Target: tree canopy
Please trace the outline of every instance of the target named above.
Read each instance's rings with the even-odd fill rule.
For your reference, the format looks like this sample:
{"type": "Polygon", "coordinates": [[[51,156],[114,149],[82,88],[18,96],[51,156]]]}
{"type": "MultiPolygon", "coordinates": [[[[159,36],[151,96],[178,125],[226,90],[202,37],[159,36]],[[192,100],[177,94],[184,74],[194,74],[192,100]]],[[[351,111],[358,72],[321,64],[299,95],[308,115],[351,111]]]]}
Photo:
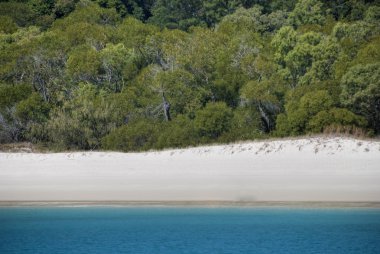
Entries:
{"type": "Polygon", "coordinates": [[[257,0],[122,0],[9,0],[0,2],[0,143],[27,141],[57,149],[105,149],[129,151],[178,147],[214,142],[229,142],[263,137],[300,135],[329,131],[358,130],[369,135],[380,135],[380,6],[377,1],[366,0],[338,1],[316,0],[269,1],[257,0]]]}

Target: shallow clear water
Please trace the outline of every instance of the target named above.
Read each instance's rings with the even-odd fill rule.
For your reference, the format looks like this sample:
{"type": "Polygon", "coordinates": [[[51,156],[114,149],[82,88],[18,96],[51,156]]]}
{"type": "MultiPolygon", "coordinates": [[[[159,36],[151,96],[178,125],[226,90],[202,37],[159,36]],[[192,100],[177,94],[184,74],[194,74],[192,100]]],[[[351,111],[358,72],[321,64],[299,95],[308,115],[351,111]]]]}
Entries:
{"type": "Polygon", "coordinates": [[[206,253],[253,253],[257,254],[276,253],[322,253],[347,254],[354,253],[363,254],[380,253],[380,209],[315,209],[271,208],[157,208],[151,207],[142,208],[110,207],[78,207],[76,208],[0,208],[0,253],[66,254],[79,253],[111,253],[155,254],[206,253]]]}

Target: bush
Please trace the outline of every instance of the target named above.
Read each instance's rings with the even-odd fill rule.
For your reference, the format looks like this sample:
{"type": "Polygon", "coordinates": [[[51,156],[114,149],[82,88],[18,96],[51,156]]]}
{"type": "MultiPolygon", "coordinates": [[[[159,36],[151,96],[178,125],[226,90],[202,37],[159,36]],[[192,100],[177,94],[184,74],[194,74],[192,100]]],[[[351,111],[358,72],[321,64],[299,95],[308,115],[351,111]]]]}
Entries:
{"type": "Polygon", "coordinates": [[[344,126],[355,126],[363,128],[368,124],[364,117],[359,116],[346,109],[337,108],[333,108],[333,109],[322,111],[313,117],[309,122],[307,128],[309,132],[318,133],[322,132],[327,126],[335,125],[344,126]]]}
{"type": "Polygon", "coordinates": [[[0,109],[4,109],[6,107],[11,107],[15,105],[18,102],[22,100],[27,98],[32,92],[32,87],[28,85],[12,85],[0,84],[0,109]]]}
{"type": "Polygon", "coordinates": [[[17,142],[23,139],[23,135],[24,127],[16,115],[16,109],[15,105],[20,101],[28,97],[32,91],[31,87],[27,85],[12,85],[0,84],[0,143],[13,142],[17,142]]]}
{"type": "Polygon", "coordinates": [[[40,95],[37,93],[32,93],[28,98],[19,102],[16,107],[16,111],[15,113],[18,118],[24,123],[27,123],[31,121],[36,122],[43,122],[47,120],[50,109],[50,107],[48,103],[44,102],[40,95]]]}
{"type": "Polygon", "coordinates": [[[102,148],[108,150],[122,151],[126,152],[133,151],[141,151],[151,149],[157,141],[157,136],[159,132],[159,126],[156,122],[147,120],[139,120],[139,121],[125,125],[116,129],[102,139],[102,148]]]}
{"type": "Polygon", "coordinates": [[[226,132],[220,136],[219,141],[222,142],[230,142],[246,140],[251,140],[257,138],[262,135],[262,123],[259,112],[253,107],[246,107],[244,108],[239,108],[234,111],[234,115],[231,121],[231,126],[230,131],[226,132]]]}
{"type": "Polygon", "coordinates": [[[62,107],[54,109],[51,113],[49,121],[47,123],[47,128],[49,136],[49,140],[56,145],[58,149],[66,149],[70,148],[79,149],[96,149],[100,147],[101,139],[117,127],[118,117],[118,110],[111,104],[107,95],[103,90],[99,90],[94,86],[90,84],[80,84],[78,89],[74,91],[71,99],[66,101],[62,107]]]}
{"type": "Polygon", "coordinates": [[[193,146],[198,143],[199,137],[194,126],[194,122],[185,116],[181,115],[175,119],[171,122],[166,123],[162,125],[161,132],[158,138],[157,143],[155,147],[159,149],[167,148],[182,147],[193,146]]]}
{"type": "Polygon", "coordinates": [[[329,110],[334,104],[333,98],[329,95],[328,91],[324,90],[317,90],[319,91],[308,92],[303,95],[298,102],[293,100],[285,105],[286,114],[278,114],[277,119],[276,135],[282,136],[291,135],[297,135],[304,134],[306,130],[309,120],[314,116],[320,112],[329,110]]]}
{"type": "Polygon", "coordinates": [[[219,137],[222,133],[227,132],[231,127],[231,121],[233,117],[233,113],[231,109],[223,102],[218,102],[214,103],[207,103],[206,107],[196,112],[195,123],[195,127],[200,136],[211,138],[215,138],[219,137]]]}

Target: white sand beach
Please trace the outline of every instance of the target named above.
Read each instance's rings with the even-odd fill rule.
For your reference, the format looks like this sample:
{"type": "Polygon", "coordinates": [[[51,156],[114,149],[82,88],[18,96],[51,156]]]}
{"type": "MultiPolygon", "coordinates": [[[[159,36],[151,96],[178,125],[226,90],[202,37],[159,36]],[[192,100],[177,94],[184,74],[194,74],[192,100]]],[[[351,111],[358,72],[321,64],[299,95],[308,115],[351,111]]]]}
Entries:
{"type": "Polygon", "coordinates": [[[55,153],[42,154],[32,153],[0,153],[0,201],[78,201],[82,200],[93,201],[110,201],[114,200],[131,201],[272,201],[376,202],[380,202],[380,142],[336,137],[315,137],[291,140],[263,141],[226,145],[206,146],[194,148],[169,150],[158,152],[132,153],[97,152],[55,153]]]}

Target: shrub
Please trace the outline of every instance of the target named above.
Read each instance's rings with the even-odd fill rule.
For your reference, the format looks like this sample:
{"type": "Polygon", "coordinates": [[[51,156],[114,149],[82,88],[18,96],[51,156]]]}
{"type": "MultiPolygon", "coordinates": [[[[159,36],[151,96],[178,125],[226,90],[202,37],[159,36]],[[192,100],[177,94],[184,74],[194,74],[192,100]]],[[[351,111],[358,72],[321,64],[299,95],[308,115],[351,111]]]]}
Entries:
{"type": "Polygon", "coordinates": [[[333,108],[333,109],[321,111],[310,120],[308,124],[307,129],[311,132],[315,133],[319,133],[323,131],[327,126],[335,125],[344,126],[356,126],[362,128],[366,126],[367,122],[364,117],[359,116],[346,109],[337,108],[333,108]]]}
{"type": "Polygon", "coordinates": [[[0,109],[7,107],[11,107],[15,105],[18,102],[22,100],[27,98],[32,92],[32,87],[28,85],[12,85],[0,84],[0,109]]]}
{"type": "Polygon", "coordinates": [[[57,149],[66,149],[70,148],[79,149],[95,149],[100,147],[101,139],[117,127],[118,111],[110,102],[105,92],[90,84],[80,84],[77,90],[74,91],[71,99],[66,101],[60,108],[56,108],[51,112],[49,121],[46,123],[50,141],[58,146],[57,149]]]}
{"type": "Polygon", "coordinates": [[[223,133],[227,131],[231,128],[231,121],[233,117],[233,113],[231,109],[223,102],[217,102],[215,103],[207,103],[206,107],[196,112],[195,123],[195,127],[199,135],[211,138],[217,138],[223,133]]]}
{"type": "Polygon", "coordinates": [[[42,97],[37,93],[32,93],[28,98],[19,102],[16,107],[16,111],[15,113],[18,118],[24,123],[26,123],[30,121],[37,122],[43,122],[47,120],[50,109],[49,104],[43,101],[42,97]]]}
{"type": "Polygon", "coordinates": [[[125,125],[116,129],[102,139],[102,148],[108,150],[125,151],[123,152],[134,151],[140,151],[147,150],[153,147],[157,140],[157,135],[159,132],[159,126],[156,122],[147,120],[139,120],[139,121],[125,125]]]}
{"type": "Polygon", "coordinates": [[[262,135],[262,123],[259,112],[253,107],[247,107],[243,108],[239,108],[234,111],[234,115],[231,121],[231,126],[230,131],[226,132],[220,136],[219,141],[222,142],[232,142],[237,141],[254,139],[262,135]]]}
{"type": "Polygon", "coordinates": [[[162,125],[161,131],[156,144],[155,147],[159,149],[166,148],[193,146],[198,143],[199,137],[194,126],[194,122],[185,116],[180,114],[177,118],[170,122],[166,123],[162,125]]]}

